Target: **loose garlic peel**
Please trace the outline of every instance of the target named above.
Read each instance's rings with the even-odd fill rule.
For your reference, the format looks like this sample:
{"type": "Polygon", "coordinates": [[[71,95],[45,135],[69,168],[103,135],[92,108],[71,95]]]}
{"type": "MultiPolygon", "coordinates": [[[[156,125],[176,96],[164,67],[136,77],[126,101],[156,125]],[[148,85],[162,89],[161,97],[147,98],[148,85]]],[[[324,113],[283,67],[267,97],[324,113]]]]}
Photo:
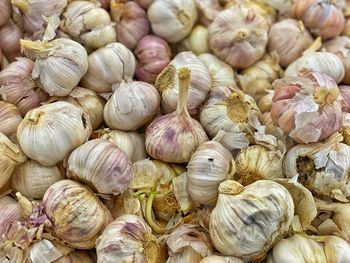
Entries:
{"type": "Polygon", "coordinates": [[[245,187],[233,180],[227,180],[220,184],[218,201],[210,217],[209,231],[213,245],[224,255],[238,257],[245,261],[251,261],[255,262],[261,260],[265,257],[268,250],[276,243],[284,237],[288,230],[294,215],[294,205],[293,200],[287,189],[275,182],[266,180],[259,180],[245,187]]]}

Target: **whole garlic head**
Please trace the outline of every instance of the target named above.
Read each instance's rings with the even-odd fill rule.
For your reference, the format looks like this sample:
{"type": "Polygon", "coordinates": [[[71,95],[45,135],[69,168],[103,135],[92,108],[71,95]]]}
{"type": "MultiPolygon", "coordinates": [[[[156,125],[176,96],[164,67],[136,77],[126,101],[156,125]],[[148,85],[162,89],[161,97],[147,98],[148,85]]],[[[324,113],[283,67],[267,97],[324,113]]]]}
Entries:
{"type": "Polygon", "coordinates": [[[275,182],[266,180],[259,180],[245,187],[234,181],[228,180],[220,184],[218,201],[211,215],[209,229],[211,240],[213,244],[223,255],[241,258],[246,262],[251,261],[257,261],[263,259],[270,248],[276,243],[284,237],[288,230],[294,215],[294,205],[293,200],[287,189],[275,182]]]}
{"type": "Polygon", "coordinates": [[[22,120],[22,118],[21,114],[19,110],[15,105],[1,101],[0,102],[0,132],[9,137],[10,137],[15,134],[16,134],[18,126],[22,120]]]}

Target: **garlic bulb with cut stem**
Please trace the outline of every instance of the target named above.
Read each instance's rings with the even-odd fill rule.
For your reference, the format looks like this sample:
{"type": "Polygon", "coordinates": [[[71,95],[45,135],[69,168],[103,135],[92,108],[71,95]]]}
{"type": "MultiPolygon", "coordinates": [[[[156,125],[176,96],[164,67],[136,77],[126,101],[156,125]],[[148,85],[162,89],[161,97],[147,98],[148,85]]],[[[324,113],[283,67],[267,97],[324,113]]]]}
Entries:
{"type": "Polygon", "coordinates": [[[163,39],[157,36],[153,35],[146,35],[139,41],[134,52],[134,53],[138,60],[136,67],[135,77],[139,80],[152,84],[155,82],[156,78],[161,71],[169,64],[171,55],[171,51],[170,47],[167,42],[163,39]]]}
{"type": "Polygon", "coordinates": [[[158,76],[155,83],[156,89],[160,92],[162,100],[161,105],[162,109],[165,113],[169,113],[175,111],[179,100],[179,86],[178,73],[180,68],[187,67],[191,72],[188,95],[187,108],[190,114],[195,114],[200,106],[204,102],[211,87],[211,81],[210,74],[207,67],[205,65],[198,57],[191,52],[181,52],[175,56],[175,57],[170,63],[158,76]]]}
{"type": "Polygon", "coordinates": [[[53,184],[60,180],[65,179],[60,170],[57,166],[52,166],[48,167],[44,166],[37,162],[33,160],[28,160],[21,164],[16,168],[11,177],[11,184],[14,191],[19,192],[27,198],[31,200],[38,199],[36,200],[41,200],[44,195],[46,190],[53,184]]]}
{"type": "Polygon", "coordinates": [[[113,86],[115,90],[111,98],[107,102],[104,109],[104,119],[109,128],[126,131],[133,131],[138,129],[150,121],[157,112],[160,104],[160,95],[153,85],[143,82],[128,80],[126,81],[122,81],[120,84],[113,86]]]}
{"type": "Polygon", "coordinates": [[[186,107],[191,75],[191,70],[188,68],[180,68],[177,73],[179,86],[179,98],[176,111],[157,118],[149,125],[146,131],[146,149],[151,157],[167,162],[180,163],[188,162],[194,150],[202,143],[208,140],[208,138],[200,123],[194,119],[191,118],[186,107]]]}
{"type": "Polygon", "coordinates": [[[0,73],[0,95],[1,99],[18,107],[23,117],[29,110],[30,110],[39,106],[40,104],[48,99],[48,95],[44,91],[37,87],[36,83],[31,77],[31,73],[33,69],[34,65],[33,61],[23,57],[17,59],[17,60],[11,63],[4,69],[0,73]]]}
{"type": "Polygon", "coordinates": [[[22,208],[19,203],[9,196],[5,195],[7,196],[4,196],[0,197],[0,226],[0,236],[2,237],[7,228],[11,223],[15,221],[19,221],[23,220],[22,213],[22,208]]]}
{"type": "Polygon", "coordinates": [[[243,260],[240,259],[235,257],[231,257],[215,255],[211,255],[213,256],[209,256],[202,259],[199,263],[244,263],[243,260]]]}
{"type": "Polygon", "coordinates": [[[195,0],[196,6],[198,10],[198,18],[201,24],[205,26],[209,26],[212,22],[217,14],[222,10],[222,7],[219,0],[195,0]]]}
{"type": "Polygon", "coordinates": [[[115,27],[117,32],[118,42],[122,43],[128,48],[132,50],[134,49],[142,37],[146,36],[150,31],[150,24],[147,17],[147,13],[135,2],[131,1],[119,0],[112,0],[110,7],[110,12],[112,20],[116,23],[115,27]]]}
{"type": "Polygon", "coordinates": [[[116,42],[117,38],[115,29],[110,17],[107,11],[95,3],[88,1],[73,1],[67,6],[66,10],[63,14],[63,19],[61,23],[61,29],[67,33],[72,37],[85,46],[91,50],[99,48],[104,46],[109,43],[116,42]]]}
{"type": "Polygon", "coordinates": [[[22,120],[22,118],[21,114],[19,110],[15,105],[1,101],[0,102],[0,132],[9,137],[10,137],[15,134],[16,134],[18,126],[22,120]]]}
{"type": "Polygon", "coordinates": [[[103,233],[96,241],[97,263],[129,262],[143,262],[152,263],[161,262],[161,254],[158,246],[156,237],[152,233],[151,229],[142,218],[135,215],[127,214],[119,217],[107,226],[103,233]]]}
{"type": "Polygon", "coordinates": [[[344,16],[341,9],[337,6],[336,1],[320,0],[296,0],[293,6],[292,12],[292,16],[303,21],[306,27],[315,35],[320,36],[324,39],[329,39],[340,35],[343,30],[345,21],[344,16]]]}
{"type": "Polygon", "coordinates": [[[24,154],[19,146],[11,142],[4,134],[0,132],[0,168],[1,172],[0,177],[0,188],[2,188],[7,182],[10,178],[17,165],[18,165],[26,161],[27,158],[25,154],[24,154]]]}
{"type": "Polygon", "coordinates": [[[16,57],[20,57],[21,56],[20,49],[20,40],[23,36],[23,34],[21,30],[12,20],[8,20],[8,22],[1,26],[0,27],[0,47],[8,60],[12,62],[13,61],[14,61],[16,57]]]}
{"type": "Polygon", "coordinates": [[[95,139],[87,142],[75,149],[70,155],[67,162],[67,178],[77,180],[89,186],[99,194],[107,196],[112,195],[118,195],[126,189],[130,182],[133,176],[133,168],[130,160],[125,153],[116,146],[104,139],[95,139]]]}
{"type": "Polygon", "coordinates": [[[152,30],[155,34],[165,39],[170,43],[175,43],[180,41],[184,39],[191,31],[197,19],[197,12],[194,0],[155,0],[148,9],[148,18],[151,24],[152,30]]]}
{"type": "Polygon", "coordinates": [[[98,93],[104,93],[112,91],[112,84],[119,83],[124,80],[132,79],[135,72],[135,58],[132,52],[128,49],[121,43],[110,43],[104,47],[100,48],[89,55],[88,60],[88,70],[86,74],[82,79],[81,83],[84,88],[90,89],[98,93]]]}
{"type": "Polygon", "coordinates": [[[268,43],[268,48],[269,52],[275,51],[279,57],[279,62],[281,66],[286,67],[300,57],[305,50],[313,43],[313,39],[311,35],[304,25],[302,21],[298,21],[294,19],[286,19],[272,25],[269,32],[268,43]],[[288,32],[288,36],[282,37],[284,32],[288,32]]]}
{"type": "Polygon", "coordinates": [[[28,157],[46,166],[51,166],[56,164],[61,161],[74,149],[85,142],[90,135],[91,131],[91,125],[87,114],[81,109],[67,102],[54,102],[54,103],[41,106],[28,112],[18,128],[17,134],[17,138],[21,147],[28,157]]]}
{"type": "Polygon", "coordinates": [[[89,249],[95,247],[95,241],[112,219],[110,213],[100,200],[98,198],[89,188],[77,182],[70,180],[60,180],[48,188],[43,198],[43,204],[45,213],[52,225],[51,227],[56,237],[62,240],[71,247],[81,249],[89,249]]]}
{"type": "Polygon", "coordinates": [[[240,258],[246,262],[257,262],[263,259],[270,248],[285,236],[288,230],[294,215],[294,205],[293,200],[287,189],[277,183],[267,180],[260,180],[244,187],[237,182],[232,180],[227,180],[220,184],[218,201],[210,217],[210,222],[209,229],[211,240],[216,249],[226,256],[234,256],[240,258]]]}
{"type": "Polygon", "coordinates": [[[262,57],[264,53],[268,38],[267,36],[268,26],[267,20],[254,9],[254,8],[244,4],[239,4],[231,7],[218,13],[213,22],[209,27],[210,42],[210,46],[216,56],[223,60],[235,68],[247,68],[262,57]]]}
{"type": "Polygon", "coordinates": [[[0,3],[1,10],[0,25],[1,26],[7,22],[11,16],[12,10],[11,4],[10,0],[1,0],[0,3]]]}
{"type": "Polygon", "coordinates": [[[345,72],[343,64],[341,60],[337,56],[332,53],[328,52],[310,52],[305,54],[296,60],[288,66],[285,72],[285,76],[298,76],[299,72],[304,68],[326,74],[334,79],[337,83],[341,82],[344,76],[345,72]]]}

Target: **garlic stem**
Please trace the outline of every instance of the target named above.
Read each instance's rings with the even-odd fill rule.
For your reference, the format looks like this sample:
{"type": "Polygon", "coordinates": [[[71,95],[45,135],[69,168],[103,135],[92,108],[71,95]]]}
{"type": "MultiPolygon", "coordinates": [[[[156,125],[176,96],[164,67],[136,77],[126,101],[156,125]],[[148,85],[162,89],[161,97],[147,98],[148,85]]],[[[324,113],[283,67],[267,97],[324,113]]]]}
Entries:
{"type": "Polygon", "coordinates": [[[122,17],[124,7],[124,3],[119,3],[115,1],[117,0],[112,0],[110,4],[110,11],[111,17],[114,22],[119,22],[121,19],[121,15],[122,17]]]}
{"type": "Polygon", "coordinates": [[[20,42],[21,48],[22,50],[27,49],[35,51],[33,52],[41,53],[45,53],[51,51],[53,48],[54,50],[54,45],[46,41],[33,41],[21,39],[20,42]]]}
{"type": "Polygon", "coordinates": [[[305,27],[303,22],[300,20],[298,22],[298,29],[299,27],[300,31],[304,32],[302,31],[305,31],[305,27]]]}
{"type": "Polygon", "coordinates": [[[31,215],[33,207],[32,208],[32,203],[25,197],[20,193],[18,191],[16,194],[16,198],[19,204],[22,208],[23,210],[23,214],[22,214],[24,218],[29,218],[30,214],[31,215]]]}
{"type": "Polygon", "coordinates": [[[315,41],[301,54],[305,55],[305,54],[318,51],[322,46],[322,39],[321,37],[317,37],[315,41]]]}
{"type": "Polygon", "coordinates": [[[143,189],[141,190],[140,190],[134,193],[133,196],[134,198],[138,198],[140,195],[144,194],[148,194],[152,191],[147,189],[143,189]]]}
{"type": "Polygon", "coordinates": [[[12,0],[12,5],[16,6],[18,8],[23,12],[27,12],[29,8],[29,4],[28,4],[27,0],[12,0]]]}
{"type": "Polygon", "coordinates": [[[176,111],[178,116],[183,114],[189,117],[190,117],[187,108],[188,93],[190,80],[191,70],[188,68],[183,67],[185,68],[181,68],[178,70],[179,88],[179,97],[176,111]]]}
{"type": "Polygon", "coordinates": [[[152,206],[154,198],[156,194],[156,192],[150,192],[147,199],[146,206],[145,215],[147,223],[148,223],[153,230],[154,231],[158,234],[161,234],[165,232],[165,230],[158,225],[158,223],[153,220],[152,210],[152,206]]]}

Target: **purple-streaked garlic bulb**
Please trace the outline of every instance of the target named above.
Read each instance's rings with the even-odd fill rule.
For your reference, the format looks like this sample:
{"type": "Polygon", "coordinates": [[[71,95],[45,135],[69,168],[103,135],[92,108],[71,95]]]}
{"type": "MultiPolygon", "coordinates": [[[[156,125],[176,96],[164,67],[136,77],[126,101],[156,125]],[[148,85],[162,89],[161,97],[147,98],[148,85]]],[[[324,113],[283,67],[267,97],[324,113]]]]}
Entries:
{"type": "Polygon", "coordinates": [[[14,61],[16,57],[20,57],[21,56],[20,51],[20,40],[23,36],[23,34],[21,30],[12,20],[8,20],[8,22],[1,26],[0,27],[0,47],[8,60],[10,61],[14,61]]]}
{"type": "Polygon", "coordinates": [[[11,2],[10,0],[0,0],[0,8],[1,12],[0,21],[0,26],[1,26],[6,23],[9,19],[11,15],[12,11],[11,2]]]}
{"type": "Polygon", "coordinates": [[[16,134],[18,126],[22,120],[22,118],[21,114],[19,110],[15,105],[2,101],[0,101],[0,132],[4,134],[9,137],[16,134]]]}

